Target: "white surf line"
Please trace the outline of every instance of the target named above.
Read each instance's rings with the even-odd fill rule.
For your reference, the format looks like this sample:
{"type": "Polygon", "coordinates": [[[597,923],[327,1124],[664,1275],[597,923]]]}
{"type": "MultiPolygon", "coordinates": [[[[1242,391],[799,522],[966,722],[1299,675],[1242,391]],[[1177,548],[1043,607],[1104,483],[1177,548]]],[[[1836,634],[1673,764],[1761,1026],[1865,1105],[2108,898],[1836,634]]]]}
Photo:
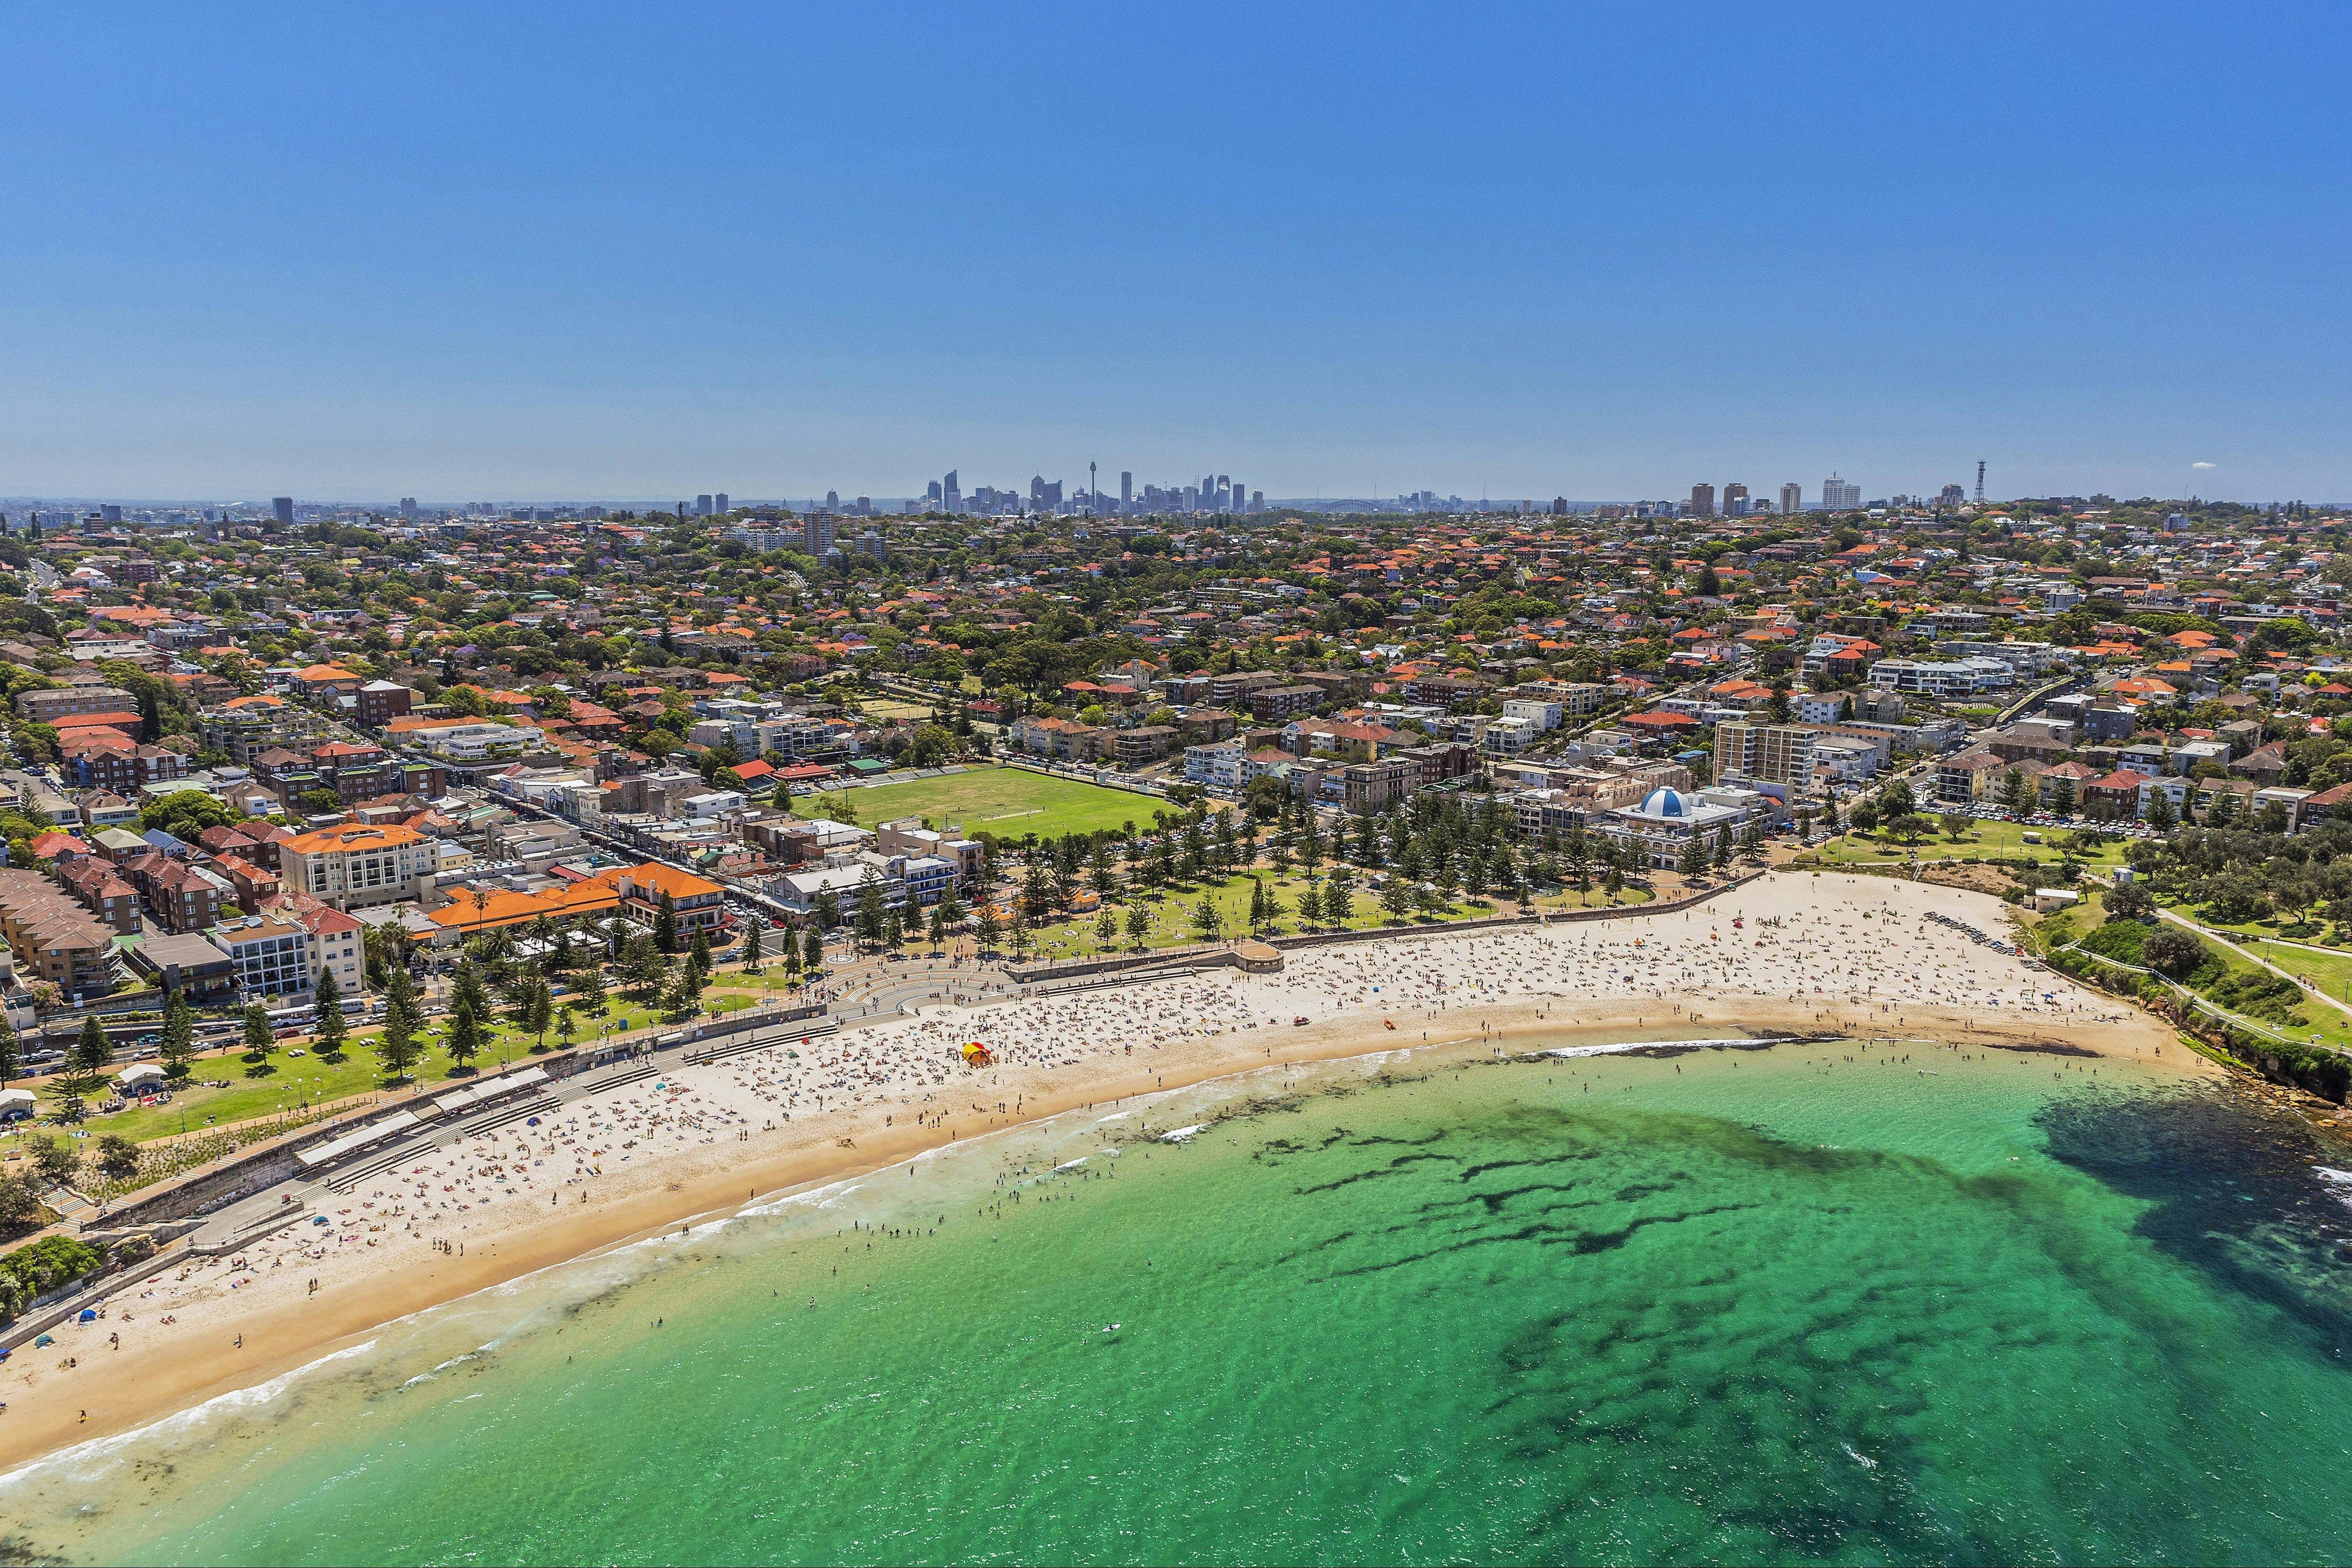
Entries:
{"type": "MultiPolygon", "coordinates": [[[[229,1392],[123,1432],[94,1439],[41,1456],[0,1475],[0,1488],[18,1480],[35,1470],[110,1458],[119,1449],[145,1437],[176,1428],[192,1428],[212,1415],[227,1415],[243,1408],[265,1404],[281,1394],[298,1380],[338,1361],[365,1353],[379,1342],[373,1337],[360,1343],[336,1350],[262,1383],[229,1392]]],[[[75,1475],[76,1479],[95,1479],[95,1472],[75,1475]]]]}
{"type": "MultiPolygon", "coordinates": [[[[596,1264],[621,1264],[641,1276],[649,1254],[670,1250],[698,1232],[724,1228],[738,1220],[772,1216],[799,1206],[823,1208],[859,1189],[878,1173],[878,1169],[824,1179],[753,1203],[666,1222],[659,1230],[612,1241],[448,1300],[404,1312],[376,1326],[372,1336],[465,1309],[467,1303],[519,1295],[555,1276],[596,1264]]],[[[362,1343],[337,1350],[264,1383],[231,1392],[125,1432],[40,1457],[0,1476],[0,1485],[34,1468],[85,1452],[96,1454],[178,1421],[191,1420],[215,1406],[268,1401],[303,1373],[376,1346],[373,1336],[362,1343]]],[[[1161,1100],[1285,1070],[1381,1064],[1431,1047],[1415,1043],[1348,1057],[1262,1065],[1172,1088],[1140,1091],[1131,1097],[1143,1101],[1161,1100]]],[[[919,1153],[918,1159],[936,1160],[961,1150],[1018,1132],[1035,1131],[1074,1113],[1067,1111],[961,1136],[919,1153]]],[[[1157,1136],[1157,1142],[1182,1143],[1216,1125],[1214,1121],[1189,1125],[1157,1136]]],[[[490,1343],[501,1347],[531,1325],[522,1321],[500,1330],[490,1343]]],[[[1467,1043],[1468,1036],[1458,1041],[1430,1042],[1432,1046],[1467,1043]]],[[[1106,1121],[1133,1114],[1122,1110],[1106,1121]]]]}
{"type": "Polygon", "coordinates": [[[1702,1038],[1675,1038],[1617,1042],[1595,1045],[1556,1047],[1534,1054],[1549,1058],[1574,1058],[1626,1053],[1646,1049],[1755,1047],[1766,1047],[1797,1041],[1797,1037],[1758,1036],[1702,1038]]]}

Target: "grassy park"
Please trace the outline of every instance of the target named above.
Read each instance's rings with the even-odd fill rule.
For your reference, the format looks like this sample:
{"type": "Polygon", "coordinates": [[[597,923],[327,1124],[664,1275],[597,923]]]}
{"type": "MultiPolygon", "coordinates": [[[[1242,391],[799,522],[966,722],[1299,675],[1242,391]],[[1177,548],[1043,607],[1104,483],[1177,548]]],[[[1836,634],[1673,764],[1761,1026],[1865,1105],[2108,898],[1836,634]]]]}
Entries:
{"type": "Polygon", "coordinates": [[[2279,969],[2308,980],[2327,996],[2352,1003],[2352,952],[2340,953],[2319,952],[2306,945],[2265,938],[2242,938],[2233,935],[2231,939],[2279,969]]]}
{"type": "MultiPolygon", "coordinates": [[[[301,1058],[279,1048],[265,1062],[249,1061],[241,1045],[193,1058],[188,1086],[175,1090],[171,1104],[89,1116],[78,1128],[94,1137],[110,1133],[139,1142],[243,1121],[378,1091],[385,1087],[378,1059],[355,1038],[340,1060],[319,1058],[307,1042],[293,1042],[301,1058]],[[226,1079],[227,1088],[209,1087],[226,1079]]],[[[413,1076],[430,1084],[448,1077],[455,1068],[436,1039],[420,1033],[419,1045],[426,1047],[413,1076]]],[[[50,1136],[53,1129],[21,1124],[18,1131],[50,1136]]]]}
{"type": "MultiPolygon", "coordinates": [[[[285,1041],[263,1061],[249,1058],[241,1045],[194,1058],[187,1086],[175,1090],[170,1104],[89,1116],[77,1129],[93,1137],[111,1134],[140,1142],[246,1121],[384,1090],[388,1087],[373,1046],[379,1027],[352,1032],[340,1059],[322,1058],[310,1039],[285,1041]]],[[[471,1066],[478,1074],[530,1056],[535,1043],[553,1049],[564,1044],[551,1026],[542,1043],[497,1008],[483,1021],[482,1051],[471,1066]]],[[[608,1024],[615,1033],[659,1022],[657,1010],[614,992],[596,1009],[575,1006],[573,1044],[590,1041],[608,1024]]],[[[446,1016],[428,1021],[415,1035],[420,1057],[409,1078],[429,1087],[463,1075],[446,1051],[446,1016]]],[[[746,996],[710,994],[702,1002],[705,1014],[724,1014],[751,1004],[746,996]]],[[[26,1123],[0,1142],[0,1148],[28,1131],[51,1136],[53,1129],[26,1123]]]]}
{"type": "Polygon", "coordinates": [[[1118,828],[1127,823],[1149,828],[1154,809],[1169,810],[1167,804],[1154,797],[1013,768],[984,767],[960,773],[877,786],[860,786],[793,797],[792,809],[803,817],[825,816],[849,805],[861,826],[914,816],[933,823],[959,822],[967,833],[985,832],[1013,841],[1033,833],[1042,837],[1118,828]]]}
{"type": "MultiPolygon", "coordinates": [[[[1999,860],[2035,858],[2055,865],[2076,829],[2060,826],[2035,827],[2011,822],[1976,821],[1959,839],[1953,839],[1940,828],[1913,842],[1904,842],[1884,832],[1851,831],[1811,852],[1824,866],[1905,860],[1915,856],[1920,860],[1999,860]],[[2041,843],[2026,842],[2026,833],[2037,834],[2041,843]]],[[[2077,859],[2086,867],[2113,866],[2123,862],[2127,841],[2113,838],[2094,848],[2077,852],[2077,859]]]]}
{"type": "MultiPolygon", "coordinates": [[[[2210,941],[2204,941],[2205,962],[2182,978],[2194,992],[2231,1013],[2294,1039],[2339,1052],[2352,1050],[2352,1017],[2210,941]]],[[[2081,905],[2045,917],[2029,918],[2034,940],[2045,951],[2078,941],[2088,950],[2127,963],[2145,963],[2139,945],[2159,927],[2137,922],[2107,922],[2099,892],[2087,889],[2081,905]]],[[[2352,957],[2311,952],[2273,941],[2247,942],[2232,931],[2230,938],[2287,973],[2307,976],[2327,994],[2340,997],[2352,979],[2352,957]]]]}

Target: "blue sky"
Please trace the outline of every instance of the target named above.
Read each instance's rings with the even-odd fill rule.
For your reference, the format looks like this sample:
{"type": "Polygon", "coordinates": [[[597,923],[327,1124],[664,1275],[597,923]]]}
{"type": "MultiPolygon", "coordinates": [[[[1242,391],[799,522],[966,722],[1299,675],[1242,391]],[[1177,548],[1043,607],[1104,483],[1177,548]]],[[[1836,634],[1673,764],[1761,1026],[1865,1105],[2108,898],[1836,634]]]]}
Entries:
{"type": "Polygon", "coordinates": [[[2347,7],[1956,6],[810,8],[505,5],[11,9],[11,87],[0,99],[0,494],[472,499],[909,492],[952,466],[968,486],[1133,469],[1140,484],[1225,471],[1272,495],[1444,491],[1599,500],[1684,493],[1696,479],[1769,489],[1840,471],[1873,496],[1965,479],[1987,458],[1992,491],[2351,499],[2352,329],[2347,326],[2347,7]]]}

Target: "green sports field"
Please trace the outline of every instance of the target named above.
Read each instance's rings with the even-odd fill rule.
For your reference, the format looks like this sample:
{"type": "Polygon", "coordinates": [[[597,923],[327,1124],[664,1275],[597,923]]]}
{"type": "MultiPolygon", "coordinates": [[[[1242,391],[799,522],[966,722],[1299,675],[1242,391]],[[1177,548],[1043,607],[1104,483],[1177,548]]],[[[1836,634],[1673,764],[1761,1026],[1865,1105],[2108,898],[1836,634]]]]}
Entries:
{"type": "Polygon", "coordinates": [[[988,832],[1002,839],[1017,840],[1029,834],[1057,837],[1072,833],[1119,828],[1125,822],[1150,828],[1153,811],[1171,809],[1159,798],[1016,769],[990,767],[900,784],[794,796],[792,805],[795,814],[813,817],[835,813],[841,801],[853,805],[860,826],[908,816],[961,824],[967,833],[988,832]]]}

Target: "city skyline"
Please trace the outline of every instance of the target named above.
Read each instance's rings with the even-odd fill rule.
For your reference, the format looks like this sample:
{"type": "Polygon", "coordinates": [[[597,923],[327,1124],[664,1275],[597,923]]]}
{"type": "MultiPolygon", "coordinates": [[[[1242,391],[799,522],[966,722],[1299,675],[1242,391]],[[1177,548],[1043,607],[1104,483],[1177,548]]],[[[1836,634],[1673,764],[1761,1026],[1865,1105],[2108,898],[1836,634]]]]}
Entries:
{"type": "MultiPolygon", "coordinates": [[[[280,495],[263,501],[236,496],[0,495],[0,512],[99,507],[107,521],[121,521],[123,509],[248,509],[271,510],[280,526],[291,521],[294,510],[374,509],[404,518],[437,512],[457,515],[522,507],[573,510],[623,508],[701,518],[752,510],[783,510],[872,516],[941,511],[979,516],[1032,515],[1109,516],[1208,514],[1256,515],[1280,508],[1444,512],[1576,511],[1623,508],[1635,516],[1736,517],[1854,510],[1865,507],[1954,508],[1969,501],[1993,508],[2009,500],[2052,499],[1987,495],[1981,461],[1974,491],[1958,479],[1929,489],[1890,489],[1877,496],[1835,471],[1811,488],[1798,480],[1752,487],[1742,481],[1698,481],[1682,497],[1661,494],[1612,497],[1472,497],[1424,489],[1394,495],[1267,496],[1224,474],[1204,475],[1196,483],[1167,487],[1136,483],[1133,470],[1118,471],[1118,493],[1089,490],[1034,474],[1027,487],[961,484],[961,469],[950,469],[917,494],[845,493],[839,488],[759,497],[709,490],[677,497],[557,494],[462,498],[280,495]]],[[[2191,491],[2170,497],[2123,498],[2189,501],[2207,498],[2191,491]]],[[[2308,503],[2310,498],[2272,497],[2255,504],[2308,503]]],[[[2116,499],[2095,489],[2087,499],[2116,499]]]]}
{"type": "Polygon", "coordinates": [[[2341,9],[2287,5],[2251,28],[2225,16],[2060,7],[1999,29],[1818,5],[1710,21],[1505,8],[1461,18],[1372,10],[1344,30],[1251,15],[935,17],[912,29],[887,12],[786,16],[719,4],[671,28],[621,9],[430,14],[410,25],[320,10],[265,31],[53,8],[18,17],[17,58],[38,64],[0,108],[0,142],[18,173],[0,283],[16,301],[0,401],[0,489],[17,492],[666,495],[722,472],[740,494],[921,492],[909,454],[1048,452],[1072,485],[1089,459],[1173,477],[1207,454],[1268,496],[1682,494],[1700,467],[1759,485],[1844,470],[1946,482],[1960,455],[1990,457],[2011,494],[2352,495],[2350,328],[2334,302],[2347,216],[2329,199],[2352,139],[2326,68],[2352,40],[2341,9]],[[790,79],[791,113],[747,117],[645,89],[651,81],[747,81],[790,79]],[[1003,81],[1084,80],[1120,60],[1103,115],[1003,93],[1003,81]],[[2200,88],[2144,113],[2146,86],[2188,71],[2200,88]],[[549,97],[629,104],[627,113],[548,113],[549,97]]]}

